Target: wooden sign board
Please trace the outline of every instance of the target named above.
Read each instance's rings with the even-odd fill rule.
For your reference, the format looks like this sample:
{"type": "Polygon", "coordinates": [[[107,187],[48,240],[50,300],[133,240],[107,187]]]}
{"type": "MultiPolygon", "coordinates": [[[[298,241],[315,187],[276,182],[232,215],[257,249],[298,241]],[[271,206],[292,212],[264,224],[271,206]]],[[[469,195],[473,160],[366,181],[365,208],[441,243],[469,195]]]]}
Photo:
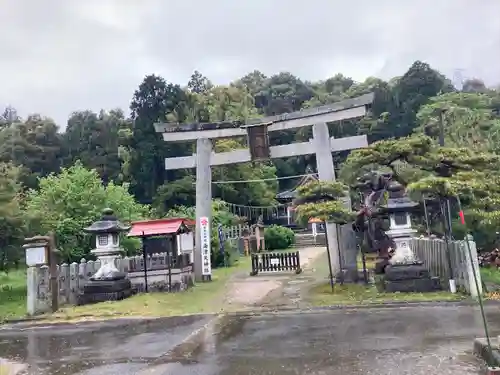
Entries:
{"type": "Polygon", "coordinates": [[[40,245],[35,247],[26,247],[26,263],[28,267],[33,267],[43,265],[48,265],[48,247],[40,245]]]}
{"type": "Polygon", "coordinates": [[[252,161],[265,160],[270,159],[270,148],[268,132],[268,124],[259,124],[247,128],[248,140],[248,144],[252,161]]]}

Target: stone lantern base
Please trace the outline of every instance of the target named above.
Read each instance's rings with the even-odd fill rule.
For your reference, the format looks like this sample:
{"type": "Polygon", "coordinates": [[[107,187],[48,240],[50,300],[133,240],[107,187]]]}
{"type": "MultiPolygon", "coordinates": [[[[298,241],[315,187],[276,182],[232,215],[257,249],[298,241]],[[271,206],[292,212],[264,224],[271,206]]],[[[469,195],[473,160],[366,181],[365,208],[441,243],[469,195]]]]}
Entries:
{"type": "Polygon", "coordinates": [[[101,268],[90,279],[83,287],[83,293],[79,296],[78,301],[79,305],[109,301],[121,300],[130,297],[132,294],[132,287],[131,282],[127,277],[126,279],[127,274],[116,269],[114,262],[117,256],[111,255],[98,255],[98,258],[101,262],[101,268]]]}
{"type": "Polygon", "coordinates": [[[388,233],[393,239],[396,246],[391,258],[385,261],[386,262],[378,267],[384,272],[379,287],[382,291],[390,293],[399,292],[414,292],[421,293],[437,291],[441,289],[439,278],[431,277],[428,269],[415,256],[411,248],[411,238],[414,231],[406,229],[398,231],[388,231],[388,233]]]}
{"type": "Polygon", "coordinates": [[[386,266],[381,286],[384,292],[392,293],[397,292],[416,292],[420,293],[429,292],[440,290],[440,282],[439,278],[431,277],[428,270],[424,267],[422,262],[417,261],[410,264],[394,264],[386,266]]]}
{"type": "Polygon", "coordinates": [[[130,297],[132,294],[132,289],[131,280],[124,278],[126,279],[112,280],[91,280],[86,284],[84,285],[83,292],[78,299],[78,305],[81,305],[100,302],[121,300],[130,297]]]}

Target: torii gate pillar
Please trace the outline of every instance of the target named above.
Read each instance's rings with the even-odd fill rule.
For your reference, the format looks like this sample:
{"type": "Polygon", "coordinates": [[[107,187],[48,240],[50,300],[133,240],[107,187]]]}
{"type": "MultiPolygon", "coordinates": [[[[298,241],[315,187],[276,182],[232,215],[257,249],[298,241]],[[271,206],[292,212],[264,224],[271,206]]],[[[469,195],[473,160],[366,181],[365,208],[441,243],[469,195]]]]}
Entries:
{"type": "MultiPolygon", "coordinates": [[[[211,139],[205,138],[198,138],[196,144],[196,220],[195,243],[194,262],[195,280],[209,281],[212,278],[203,274],[203,269],[206,265],[204,263],[201,236],[201,231],[200,218],[207,217],[209,222],[208,227],[210,231],[212,227],[212,210],[211,206],[212,198],[212,192],[211,169],[210,163],[212,150],[212,143],[211,139]]],[[[208,263],[212,260],[209,258],[208,263]]]]}
{"type": "MultiPolygon", "coordinates": [[[[336,181],[335,172],[331,148],[331,140],[328,127],[326,123],[318,123],[313,125],[313,141],[315,148],[316,161],[317,169],[320,181],[336,181]]],[[[338,276],[341,272],[342,263],[340,257],[340,250],[338,246],[339,242],[337,236],[338,232],[336,223],[326,222],[325,235],[327,238],[329,257],[331,264],[331,269],[334,277],[338,276]]],[[[357,254],[351,250],[347,249],[343,249],[344,267],[349,273],[353,267],[357,274],[357,254]]]]}

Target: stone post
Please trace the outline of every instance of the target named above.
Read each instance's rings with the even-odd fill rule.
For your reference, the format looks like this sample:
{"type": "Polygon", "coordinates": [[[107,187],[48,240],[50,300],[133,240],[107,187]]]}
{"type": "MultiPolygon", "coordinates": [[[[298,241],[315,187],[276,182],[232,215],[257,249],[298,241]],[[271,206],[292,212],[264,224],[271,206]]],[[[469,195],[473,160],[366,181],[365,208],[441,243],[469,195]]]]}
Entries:
{"type": "Polygon", "coordinates": [[[59,288],[57,267],[55,253],[56,252],[52,236],[35,236],[30,238],[25,238],[25,244],[22,246],[25,251],[27,270],[27,314],[32,316],[46,311],[48,306],[54,313],[58,307],[59,288]],[[49,293],[51,298],[51,304],[46,306],[49,293]],[[52,272],[49,273],[48,264],[50,263],[52,272]]]}
{"type": "Polygon", "coordinates": [[[212,188],[210,159],[212,150],[212,142],[210,139],[203,138],[197,139],[196,154],[196,230],[194,262],[195,277],[197,282],[203,280],[202,270],[203,264],[201,232],[200,224],[199,222],[201,217],[207,217],[209,224],[209,232],[211,235],[211,219],[212,209],[211,205],[212,199],[212,188]]]}
{"type": "Polygon", "coordinates": [[[36,315],[38,311],[38,281],[37,277],[38,275],[38,271],[37,267],[28,267],[27,272],[27,315],[32,316],[36,315]]]}
{"type": "Polygon", "coordinates": [[[469,250],[465,241],[463,245],[464,247],[466,259],[466,266],[470,293],[473,298],[476,298],[483,293],[482,284],[477,253],[476,243],[471,235],[467,235],[466,240],[470,247],[470,255],[469,250]],[[476,288],[474,273],[476,274],[478,284],[476,288]]]}

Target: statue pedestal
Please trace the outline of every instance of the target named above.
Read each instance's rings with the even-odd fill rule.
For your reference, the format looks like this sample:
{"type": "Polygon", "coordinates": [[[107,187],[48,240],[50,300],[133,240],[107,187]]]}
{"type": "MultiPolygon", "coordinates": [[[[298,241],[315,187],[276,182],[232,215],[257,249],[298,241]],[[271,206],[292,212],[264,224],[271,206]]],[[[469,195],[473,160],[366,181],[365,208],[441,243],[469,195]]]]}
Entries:
{"type": "Polygon", "coordinates": [[[416,292],[420,293],[429,292],[440,290],[439,278],[435,278],[431,277],[428,270],[424,267],[422,262],[415,262],[411,264],[391,264],[386,266],[383,278],[383,291],[388,293],[401,292],[416,292]]]}
{"type": "Polygon", "coordinates": [[[106,254],[97,257],[101,262],[101,268],[90,279],[84,286],[82,294],[78,297],[78,304],[81,305],[100,302],[121,300],[130,297],[132,294],[132,288],[131,281],[126,278],[127,274],[118,270],[115,265],[115,260],[117,259],[117,255],[110,253],[115,251],[94,250],[93,253],[106,254]]]}
{"type": "Polygon", "coordinates": [[[429,271],[423,264],[423,262],[417,260],[411,248],[411,239],[415,231],[410,228],[402,228],[386,232],[394,241],[396,248],[392,256],[385,264],[382,287],[384,292],[392,293],[397,292],[403,292],[407,293],[412,292],[422,293],[440,290],[440,282],[439,278],[431,277],[429,271]]]}
{"type": "Polygon", "coordinates": [[[78,299],[78,305],[81,305],[100,302],[121,300],[130,297],[132,294],[132,287],[130,279],[122,278],[124,279],[112,280],[91,280],[84,285],[83,292],[78,299]]]}

